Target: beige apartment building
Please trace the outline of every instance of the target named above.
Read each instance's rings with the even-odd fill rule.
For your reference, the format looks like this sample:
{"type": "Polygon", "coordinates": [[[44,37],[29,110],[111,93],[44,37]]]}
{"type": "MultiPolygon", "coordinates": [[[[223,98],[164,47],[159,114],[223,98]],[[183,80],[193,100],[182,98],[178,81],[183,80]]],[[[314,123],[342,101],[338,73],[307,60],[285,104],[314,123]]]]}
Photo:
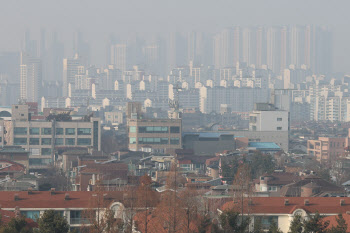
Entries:
{"type": "Polygon", "coordinates": [[[182,134],[181,119],[128,119],[129,150],[134,151],[139,151],[148,148],[155,152],[165,152],[170,149],[178,149],[182,148],[182,140],[181,136],[182,134]]]}
{"type": "Polygon", "coordinates": [[[14,105],[13,110],[13,118],[11,122],[3,122],[4,129],[2,132],[6,145],[11,145],[20,146],[28,151],[29,151],[29,169],[46,169],[53,161],[56,149],[66,147],[87,147],[98,151],[101,150],[101,132],[100,119],[98,118],[91,117],[89,121],[80,120],[78,121],[30,121],[30,117],[25,118],[27,111],[23,105],[19,106],[14,105]]]}

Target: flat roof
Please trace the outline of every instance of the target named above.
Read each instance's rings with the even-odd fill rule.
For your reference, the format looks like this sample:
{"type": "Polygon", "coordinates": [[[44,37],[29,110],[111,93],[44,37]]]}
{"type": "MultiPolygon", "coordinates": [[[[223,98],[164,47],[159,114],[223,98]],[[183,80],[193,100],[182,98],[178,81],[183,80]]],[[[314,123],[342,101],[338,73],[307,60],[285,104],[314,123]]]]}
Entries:
{"type": "Polygon", "coordinates": [[[259,149],[281,149],[276,143],[272,142],[249,142],[248,145],[248,147],[253,147],[259,149]]]}

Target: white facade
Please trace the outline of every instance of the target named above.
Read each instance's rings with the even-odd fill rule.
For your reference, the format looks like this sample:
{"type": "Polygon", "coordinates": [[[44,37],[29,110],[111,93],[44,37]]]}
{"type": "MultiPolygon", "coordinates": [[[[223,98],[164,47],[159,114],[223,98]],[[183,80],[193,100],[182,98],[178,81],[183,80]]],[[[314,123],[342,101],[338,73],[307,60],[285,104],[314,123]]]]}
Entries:
{"type": "Polygon", "coordinates": [[[287,111],[281,111],[275,110],[273,111],[254,111],[250,113],[249,124],[249,130],[252,131],[288,131],[289,129],[289,112],[287,111]]]}

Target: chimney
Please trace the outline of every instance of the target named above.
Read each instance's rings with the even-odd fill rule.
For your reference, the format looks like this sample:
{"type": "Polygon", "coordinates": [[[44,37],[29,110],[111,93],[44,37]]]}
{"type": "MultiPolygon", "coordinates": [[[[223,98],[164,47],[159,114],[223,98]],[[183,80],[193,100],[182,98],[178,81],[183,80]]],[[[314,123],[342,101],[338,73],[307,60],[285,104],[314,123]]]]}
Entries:
{"type": "Polygon", "coordinates": [[[52,195],[56,194],[55,193],[55,188],[51,188],[50,193],[52,195]]]}
{"type": "Polygon", "coordinates": [[[310,204],[309,201],[309,199],[305,199],[304,201],[304,205],[307,206],[310,204]]]}
{"type": "Polygon", "coordinates": [[[17,193],[15,194],[14,195],[14,201],[18,201],[19,199],[19,194],[17,193]]]}
{"type": "Polygon", "coordinates": [[[65,197],[64,200],[69,200],[69,193],[65,193],[65,197]]]}
{"type": "Polygon", "coordinates": [[[344,206],[345,205],[345,201],[346,200],[342,199],[340,201],[340,206],[344,206]]]}
{"type": "Polygon", "coordinates": [[[284,201],[284,205],[287,206],[289,205],[289,199],[285,199],[284,201]]]}
{"type": "Polygon", "coordinates": [[[33,190],[30,186],[28,189],[28,195],[29,195],[33,194],[33,190]]]}

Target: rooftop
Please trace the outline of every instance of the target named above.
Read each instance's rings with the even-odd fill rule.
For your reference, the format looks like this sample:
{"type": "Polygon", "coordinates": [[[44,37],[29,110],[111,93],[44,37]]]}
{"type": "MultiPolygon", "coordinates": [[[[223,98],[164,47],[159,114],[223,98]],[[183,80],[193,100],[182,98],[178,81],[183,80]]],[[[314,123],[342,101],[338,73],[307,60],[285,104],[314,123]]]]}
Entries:
{"type": "Polygon", "coordinates": [[[249,142],[248,146],[251,147],[258,149],[281,149],[276,143],[272,142],[249,142]]]}

